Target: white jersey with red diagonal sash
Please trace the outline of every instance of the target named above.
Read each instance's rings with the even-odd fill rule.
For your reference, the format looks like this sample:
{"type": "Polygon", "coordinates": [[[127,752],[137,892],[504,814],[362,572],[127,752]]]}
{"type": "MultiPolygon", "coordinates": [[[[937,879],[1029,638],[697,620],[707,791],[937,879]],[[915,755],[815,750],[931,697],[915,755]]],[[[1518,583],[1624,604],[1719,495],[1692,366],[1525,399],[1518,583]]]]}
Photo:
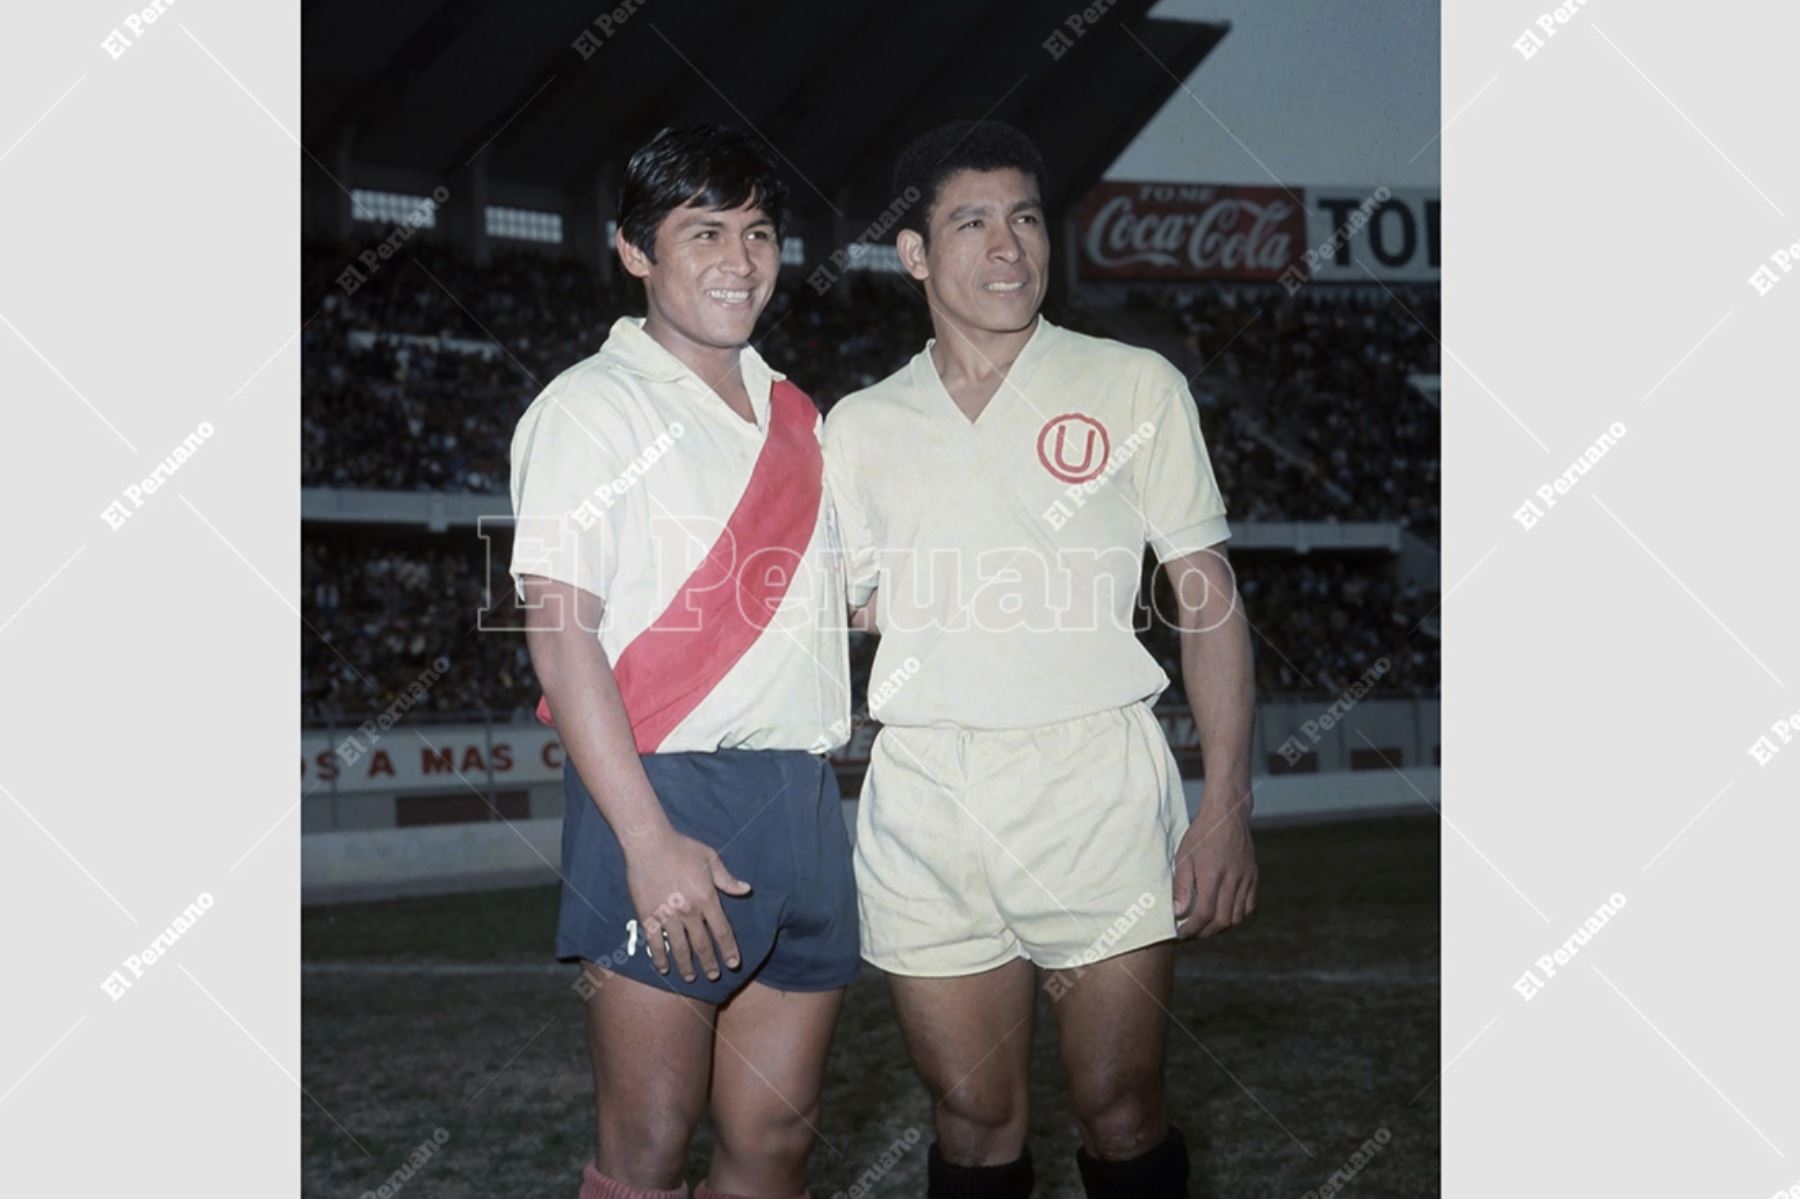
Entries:
{"type": "Polygon", "coordinates": [[[1017,729],[1062,722],[1152,699],[1168,685],[1167,675],[1135,637],[1136,602],[1146,544],[1160,561],[1222,543],[1231,535],[1187,383],[1167,360],[1150,351],[1057,328],[1042,318],[978,420],[970,422],[942,384],[927,347],[889,378],[844,399],[831,412],[824,435],[827,471],[847,559],[851,603],[861,605],[874,591],[881,638],[870,689],[870,713],[887,725],[1017,729]]]}
{"type": "Polygon", "coordinates": [[[559,375],[530,405],[517,424],[511,447],[514,545],[510,569],[522,599],[521,577],[530,573],[574,585],[601,597],[606,611],[598,637],[613,664],[640,752],[710,751],[721,748],[827,750],[845,741],[849,730],[849,695],[842,573],[831,506],[824,496],[817,408],[748,346],[739,361],[757,423],[734,415],[709,385],[644,332],[639,318],[617,321],[601,351],[559,375]]]}

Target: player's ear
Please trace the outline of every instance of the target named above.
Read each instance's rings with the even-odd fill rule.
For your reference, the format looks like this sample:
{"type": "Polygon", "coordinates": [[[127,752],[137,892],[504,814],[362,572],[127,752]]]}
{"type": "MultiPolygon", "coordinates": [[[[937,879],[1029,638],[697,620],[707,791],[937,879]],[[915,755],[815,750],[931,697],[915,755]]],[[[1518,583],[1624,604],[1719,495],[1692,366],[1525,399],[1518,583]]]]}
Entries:
{"type": "Polygon", "coordinates": [[[930,275],[927,264],[924,238],[919,232],[909,229],[902,229],[898,234],[896,240],[896,250],[902,264],[910,276],[917,280],[923,281],[930,275]]]}
{"type": "Polygon", "coordinates": [[[629,274],[640,279],[647,277],[651,270],[652,263],[647,255],[637,246],[626,238],[623,229],[615,231],[615,247],[622,263],[629,274]]]}

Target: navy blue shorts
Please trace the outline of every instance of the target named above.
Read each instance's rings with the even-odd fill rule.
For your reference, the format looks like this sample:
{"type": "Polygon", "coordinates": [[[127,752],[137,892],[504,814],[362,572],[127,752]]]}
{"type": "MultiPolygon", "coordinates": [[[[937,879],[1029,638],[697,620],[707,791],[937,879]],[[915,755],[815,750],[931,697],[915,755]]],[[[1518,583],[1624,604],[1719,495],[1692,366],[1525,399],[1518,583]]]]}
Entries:
{"type": "Polygon", "coordinates": [[[559,961],[590,961],[623,976],[713,1004],[722,1003],[753,979],[783,991],[822,991],[847,986],[860,972],[859,927],[850,844],[836,775],[826,759],[803,751],[726,749],[713,752],[647,754],[640,760],[674,830],[716,849],[731,875],[752,885],[748,896],[718,894],[740,951],[740,967],[731,970],[719,954],[720,980],[710,981],[695,959],[696,980],[687,983],[673,963],[667,976],[655,970],[629,898],[621,846],[572,765],[564,765],[565,814],[562,837],[563,882],[555,950],[559,961]]]}

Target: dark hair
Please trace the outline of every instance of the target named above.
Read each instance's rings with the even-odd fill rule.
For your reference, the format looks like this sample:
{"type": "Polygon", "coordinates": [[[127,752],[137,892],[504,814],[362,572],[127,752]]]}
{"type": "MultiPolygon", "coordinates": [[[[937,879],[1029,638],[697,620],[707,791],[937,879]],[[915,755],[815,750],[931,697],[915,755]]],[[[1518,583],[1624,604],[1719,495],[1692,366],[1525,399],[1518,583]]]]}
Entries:
{"type": "Polygon", "coordinates": [[[1041,200],[1045,187],[1044,161],[1032,140],[1011,125],[986,121],[957,121],[940,127],[916,139],[901,153],[894,171],[894,191],[897,196],[917,195],[915,201],[901,213],[899,227],[913,230],[928,239],[929,216],[943,182],[961,170],[986,171],[1017,169],[1035,180],[1041,200]]]}
{"type": "Polygon", "coordinates": [[[654,262],[656,229],[671,211],[692,202],[714,211],[734,210],[754,201],[773,222],[779,239],[785,216],[786,187],[760,142],[739,130],[721,125],[695,125],[681,128],[665,128],[632,155],[627,166],[616,212],[616,224],[627,240],[654,262]]]}

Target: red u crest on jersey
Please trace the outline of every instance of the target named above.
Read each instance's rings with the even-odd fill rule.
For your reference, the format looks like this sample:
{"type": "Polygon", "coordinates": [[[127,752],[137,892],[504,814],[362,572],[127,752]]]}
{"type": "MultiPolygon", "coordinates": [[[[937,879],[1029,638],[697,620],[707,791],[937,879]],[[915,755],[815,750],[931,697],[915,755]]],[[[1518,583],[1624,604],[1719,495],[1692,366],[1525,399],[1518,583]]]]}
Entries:
{"type": "Polygon", "coordinates": [[[1069,413],[1054,417],[1043,425],[1037,440],[1037,452],[1041,463],[1057,479],[1070,484],[1082,483],[1097,476],[1103,471],[1110,456],[1110,442],[1105,426],[1084,414],[1069,413]]]}

